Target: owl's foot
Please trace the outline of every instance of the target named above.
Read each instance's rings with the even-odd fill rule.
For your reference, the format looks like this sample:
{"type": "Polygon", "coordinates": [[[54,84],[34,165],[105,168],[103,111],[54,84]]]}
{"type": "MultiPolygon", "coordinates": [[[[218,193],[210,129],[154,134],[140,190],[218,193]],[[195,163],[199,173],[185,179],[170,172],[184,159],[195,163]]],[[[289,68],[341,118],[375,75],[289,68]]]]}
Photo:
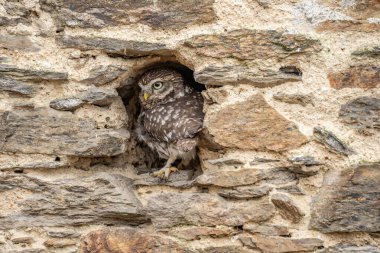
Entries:
{"type": "Polygon", "coordinates": [[[163,168],[157,171],[153,172],[153,176],[160,177],[158,178],[164,179],[168,179],[171,172],[176,172],[177,170],[177,168],[175,167],[166,167],[168,168],[163,168]]]}

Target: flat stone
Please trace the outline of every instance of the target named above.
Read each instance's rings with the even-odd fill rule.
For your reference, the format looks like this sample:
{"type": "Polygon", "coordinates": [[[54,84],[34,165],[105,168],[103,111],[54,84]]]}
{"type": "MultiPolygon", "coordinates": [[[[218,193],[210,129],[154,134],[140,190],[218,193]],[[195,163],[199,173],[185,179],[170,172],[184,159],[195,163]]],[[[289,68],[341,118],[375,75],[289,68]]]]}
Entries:
{"type": "Polygon", "coordinates": [[[313,131],[313,135],[315,138],[315,140],[321,143],[329,149],[329,150],[339,154],[342,154],[348,156],[354,154],[355,152],[350,148],[336,136],[331,132],[323,128],[319,127],[315,127],[313,131]]]}
{"type": "Polygon", "coordinates": [[[298,252],[313,252],[318,249],[323,247],[323,241],[319,239],[315,238],[308,238],[296,239],[281,237],[274,237],[268,236],[268,237],[256,235],[252,237],[253,242],[256,246],[256,248],[268,253],[275,253],[298,252]]]}
{"type": "Polygon", "coordinates": [[[93,87],[85,91],[80,93],[79,96],[84,102],[95,105],[100,106],[107,106],[111,104],[118,96],[118,94],[115,89],[101,89],[93,87]]]}
{"type": "Polygon", "coordinates": [[[218,194],[223,197],[229,199],[248,199],[261,197],[266,195],[270,192],[272,188],[268,186],[242,186],[238,187],[234,187],[233,189],[221,189],[217,190],[218,194]]]}
{"type": "Polygon", "coordinates": [[[194,182],[192,178],[193,178],[194,172],[193,170],[180,170],[176,172],[169,175],[171,176],[166,180],[163,180],[157,177],[152,175],[152,173],[147,173],[139,175],[138,175],[134,181],[134,185],[137,186],[151,186],[162,185],[174,187],[179,188],[188,188],[192,187],[194,182]]]}
{"type": "Polygon", "coordinates": [[[139,224],[147,222],[149,220],[142,211],[140,202],[135,196],[134,192],[131,186],[131,180],[123,176],[117,174],[101,173],[96,173],[91,176],[73,177],[67,177],[64,179],[46,180],[22,174],[6,173],[0,173],[0,191],[4,193],[15,194],[22,191],[29,191],[26,195],[21,198],[15,198],[10,208],[8,205],[0,208],[2,215],[0,218],[0,229],[7,229],[36,227],[47,227],[107,224],[114,225],[139,224]]]}
{"type": "Polygon", "coordinates": [[[32,52],[36,52],[40,50],[40,49],[35,42],[32,42],[28,36],[16,35],[0,35],[0,48],[4,48],[5,49],[21,51],[32,52]]]}
{"type": "Polygon", "coordinates": [[[305,143],[307,139],[297,128],[295,124],[287,120],[268,104],[262,95],[257,94],[247,99],[246,101],[226,106],[218,110],[207,112],[205,118],[205,126],[216,143],[224,147],[255,150],[262,151],[283,151],[295,148],[305,143]]]}
{"type": "Polygon", "coordinates": [[[325,174],[323,185],[317,196],[314,196],[311,207],[312,211],[311,215],[310,228],[326,233],[341,232],[353,232],[357,231],[366,232],[380,232],[380,216],[377,214],[380,207],[379,198],[380,200],[380,163],[371,163],[340,171],[331,170],[325,174]]]}
{"type": "Polygon", "coordinates": [[[57,42],[65,48],[75,48],[83,50],[101,50],[111,55],[125,56],[129,56],[133,57],[151,55],[170,55],[171,52],[164,43],[154,43],[141,41],[131,40],[125,40],[109,38],[101,37],[74,36],[65,36],[57,38],[57,42]]]}
{"type": "Polygon", "coordinates": [[[380,29],[380,23],[370,22],[362,20],[329,20],[327,21],[321,22],[317,27],[317,31],[322,32],[354,32],[358,31],[367,33],[378,32],[380,29]]]}
{"type": "Polygon", "coordinates": [[[315,160],[315,158],[310,156],[297,156],[289,159],[289,161],[294,165],[289,167],[289,170],[293,172],[301,175],[310,176],[317,174],[320,171],[321,167],[320,165],[323,165],[323,163],[315,160]]]}
{"type": "Polygon", "coordinates": [[[67,98],[65,99],[56,99],[50,102],[49,105],[52,108],[56,110],[67,111],[73,111],[79,108],[86,103],[82,100],[78,98],[67,98]]]}
{"type": "Polygon", "coordinates": [[[361,65],[359,66],[352,66],[345,70],[340,72],[333,72],[328,74],[328,78],[330,82],[331,87],[336,89],[351,88],[365,88],[365,89],[378,87],[380,83],[380,67],[368,65],[361,65]]]}
{"type": "Polygon", "coordinates": [[[55,169],[65,167],[70,165],[69,161],[66,159],[51,155],[31,154],[0,154],[0,170],[4,171],[5,170],[11,170],[36,169],[44,168],[48,169],[55,169]]]}
{"type": "Polygon", "coordinates": [[[374,46],[372,47],[368,47],[356,50],[352,53],[352,56],[359,57],[380,58],[380,46],[374,46]]]}
{"type": "Polygon", "coordinates": [[[227,246],[210,246],[205,248],[199,249],[198,250],[199,253],[251,253],[251,251],[244,248],[240,246],[229,246],[225,245],[227,246]]]}
{"type": "Polygon", "coordinates": [[[0,91],[5,91],[10,92],[16,94],[28,96],[32,96],[35,92],[36,91],[34,86],[29,83],[5,77],[0,77],[0,91]]]}
{"type": "Polygon", "coordinates": [[[249,200],[229,202],[221,197],[211,195],[204,193],[157,193],[146,198],[147,204],[145,208],[147,213],[152,219],[153,225],[158,228],[168,228],[181,224],[204,225],[211,226],[215,225],[238,226],[248,222],[259,222],[267,220],[273,216],[274,212],[274,207],[267,198],[262,198],[258,200],[249,200]],[[205,210],[207,210],[207,215],[203,215],[205,210]]]}
{"type": "Polygon", "coordinates": [[[291,186],[287,186],[276,188],[277,191],[282,192],[288,193],[294,195],[305,195],[305,192],[297,185],[289,185],[291,186]]]}
{"type": "Polygon", "coordinates": [[[122,229],[112,229],[114,230],[107,229],[99,230],[91,232],[83,238],[80,248],[79,253],[92,253],[96,252],[103,253],[113,253],[117,252],[124,253],[138,252],[161,253],[165,252],[182,253],[195,253],[195,251],[182,247],[174,241],[163,236],[139,229],[127,228],[122,229]]]}
{"type": "Polygon", "coordinates": [[[193,227],[177,228],[169,232],[169,234],[180,239],[183,239],[188,241],[197,240],[202,239],[200,238],[207,237],[218,238],[230,236],[237,233],[237,230],[233,229],[233,228],[221,226],[215,227],[202,227],[196,226],[198,227],[193,227]]]}
{"type": "Polygon", "coordinates": [[[274,94],[273,97],[274,99],[285,103],[292,104],[298,104],[302,106],[306,106],[309,104],[314,105],[313,101],[310,95],[302,94],[294,94],[276,93],[278,94],[274,94]]]}
{"type": "Polygon", "coordinates": [[[50,238],[52,239],[49,239],[44,242],[44,246],[51,249],[59,249],[71,246],[76,246],[77,244],[77,240],[75,239],[64,239],[58,238],[60,239],[54,238],[50,238]]]}
{"type": "Polygon", "coordinates": [[[277,207],[281,216],[285,219],[290,220],[295,223],[299,223],[305,215],[305,214],[287,195],[279,193],[278,193],[271,195],[271,200],[273,204],[277,207]]]}
{"type": "Polygon", "coordinates": [[[98,86],[104,85],[116,79],[127,70],[120,67],[112,65],[105,66],[101,65],[103,66],[98,66],[90,70],[89,75],[88,77],[80,81],[93,85],[98,86]]]}
{"type": "Polygon", "coordinates": [[[356,19],[361,20],[365,20],[371,18],[375,18],[380,16],[380,2],[376,0],[368,0],[358,1],[358,0],[340,3],[334,0],[324,0],[322,3],[335,10],[337,10],[346,14],[356,19]]]}
{"type": "Polygon", "coordinates": [[[232,166],[239,166],[244,165],[244,162],[238,159],[225,157],[222,157],[222,158],[210,160],[207,160],[207,162],[213,165],[220,166],[225,166],[223,165],[232,166]]]}
{"type": "Polygon", "coordinates": [[[326,250],[321,251],[321,253],[380,253],[380,248],[373,246],[368,245],[366,246],[358,246],[347,244],[341,243],[325,249],[326,250]]]}
{"type": "Polygon", "coordinates": [[[259,70],[254,71],[250,68],[238,65],[224,65],[220,66],[213,64],[211,65],[207,65],[201,68],[194,71],[194,77],[197,82],[207,85],[249,84],[254,86],[263,88],[266,87],[271,87],[287,82],[295,82],[300,81],[303,79],[297,75],[284,73],[280,71],[267,70],[263,71],[259,70]]]}
{"type": "Polygon", "coordinates": [[[21,80],[40,81],[48,80],[49,81],[63,81],[68,79],[68,74],[65,72],[60,72],[45,70],[36,70],[30,69],[20,68],[16,66],[1,64],[0,65],[0,76],[6,76],[11,77],[15,79],[21,80]]]}
{"type": "Polygon", "coordinates": [[[380,129],[380,98],[374,97],[360,97],[346,103],[346,104],[342,105],[339,114],[339,118],[344,122],[353,126],[357,128],[373,128],[380,129]]]}
{"type": "Polygon", "coordinates": [[[265,224],[261,225],[252,223],[246,223],[248,224],[244,224],[243,229],[244,230],[254,234],[259,234],[267,236],[290,236],[290,231],[289,233],[288,227],[279,225],[269,225],[265,224]]]}
{"type": "Polygon", "coordinates": [[[240,60],[250,60],[274,58],[277,59],[285,58],[304,53],[314,53],[322,50],[319,41],[306,37],[302,35],[288,34],[272,30],[252,30],[242,29],[221,34],[203,35],[197,35],[183,42],[184,46],[195,50],[197,54],[214,58],[234,58],[240,60]]]}
{"type": "Polygon", "coordinates": [[[124,152],[126,148],[126,142],[129,138],[129,133],[124,129],[115,130],[113,129],[97,129],[95,122],[91,120],[79,119],[73,115],[61,114],[53,114],[48,110],[34,110],[30,111],[7,111],[0,114],[0,149],[4,152],[26,153],[33,154],[37,153],[42,154],[67,155],[93,157],[102,156],[112,156],[120,154],[124,152]]]}
{"type": "Polygon", "coordinates": [[[144,24],[156,29],[182,29],[192,25],[199,25],[209,23],[217,19],[213,9],[214,0],[185,2],[176,0],[172,1],[167,0],[156,2],[149,0],[137,1],[131,0],[123,1],[118,3],[96,0],[89,2],[85,2],[72,0],[66,1],[61,0],[53,1],[41,0],[42,9],[52,13],[59,26],[79,27],[88,28],[99,28],[111,26],[137,24],[144,24]]]}

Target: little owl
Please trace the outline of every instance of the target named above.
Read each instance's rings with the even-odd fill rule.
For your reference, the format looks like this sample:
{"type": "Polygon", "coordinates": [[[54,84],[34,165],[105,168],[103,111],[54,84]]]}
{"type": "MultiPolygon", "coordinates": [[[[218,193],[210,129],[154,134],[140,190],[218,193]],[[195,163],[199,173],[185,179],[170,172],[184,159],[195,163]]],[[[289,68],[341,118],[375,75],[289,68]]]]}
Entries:
{"type": "Polygon", "coordinates": [[[160,158],[167,159],[165,166],[152,174],[161,178],[168,178],[170,173],[178,170],[171,165],[178,159],[182,159],[181,163],[185,166],[194,158],[198,139],[197,135],[202,130],[204,114],[202,110],[203,108],[203,99],[200,93],[196,91],[186,83],[182,75],[176,70],[169,68],[157,68],[148,71],[143,74],[137,83],[141,89],[139,98],[142,108],[141,112],[139,116],[136,130],[139,140],[144,142],[153,150],[157,152],[160,158]]]}

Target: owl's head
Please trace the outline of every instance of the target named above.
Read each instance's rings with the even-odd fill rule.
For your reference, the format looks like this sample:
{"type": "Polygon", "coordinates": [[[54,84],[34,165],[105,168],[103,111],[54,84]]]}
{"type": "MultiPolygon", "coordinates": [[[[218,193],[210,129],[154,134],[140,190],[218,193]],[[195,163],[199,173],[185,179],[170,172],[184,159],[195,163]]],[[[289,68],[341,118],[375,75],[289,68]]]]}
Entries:
{"type": "Polygon", "coordinates": [[[158,68],[149,70],[142,75],[138,82],[139,87],[141,88],[139,95],[140,102],[144,109],[150,109],[160,104],[164,104],[179,97],[184,96],[185,93],[184,80],[181,74],[177,71],[173,69],[169,68],[158,68]]]}

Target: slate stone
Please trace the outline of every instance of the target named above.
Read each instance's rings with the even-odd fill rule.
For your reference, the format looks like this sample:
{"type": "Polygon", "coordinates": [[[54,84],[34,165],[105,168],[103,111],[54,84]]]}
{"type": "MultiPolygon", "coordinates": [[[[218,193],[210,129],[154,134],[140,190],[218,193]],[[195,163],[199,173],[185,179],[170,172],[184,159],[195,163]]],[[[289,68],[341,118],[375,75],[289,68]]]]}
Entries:
{"type": "Polygon", "coordinates": [[[36,91],[35,87],[29,83],[5,77],[0,77],[0,91],[5,91],[10,92],[16,94],[28,96],[32,96],[36,91]]]}
{"type": "Polygon", "coordinates": [[[68,98],[64,99],[57,99],[50,102],[49,106],[54,109],[56,110],[67,111],[73,111],[81,107],[81,106],[86,103],[82,100],[77,98],[68,98]]]}
{"type": "Polygon", "coordinates": [[[369,47],[357,50],[352,53],[352,56],[359,57],[380,58],[380,46],[372,46],[374,47],[369,47]]]}
{"type": "Polygon", "coordinates": [[[214,58],[234,58],[240,60],[270,59],[268,58],[280,59],[285,58],[304,53],[315,53],[321,51],[321,46],[318,40],[311,39],[303,35],[287,34],[278,31],[270,30],[253,30],[241,29],[221,34],[203,35],[197,35],[182,42],[184,46],[195,50],[198,55],[206,56],[214,58]]]}
{"type": "Polygon", "coordinates": [[[338,244],[325,249],[319,252],[320,253],[380,253],[380,248],[373,246],[368,245],[364,246],[358,246],[342,243],[340,244],[338,244]]]}
{"type": "Polygon", "coordinates": [[[95,122],[91,120],[79,119],[72,115],[62,114],[52,114],[45,110],[33,110],[29,111],[7,111],[0,114],[0,149],[4,152],[51,154],[56,155],[67,155],[93,157],[102,156],[112,156],[120,154],[124,152],[126,148],[126,142],[129,137],[129,133],[124,129],[115,130],[111,129],[97,129],[95,122]]]}
{"type": "Polygon", "coordinates": [[[92,253],[96,252],[107,253],[116,253],[114,252],[123,253],[139,252],[160,253],[166,252],[177,253],[197,253],[197,252],[179,245],[178,243],[164,236],[140,229],[130,228],[125,228],[121,229],[104,229],[91,232],[82,238],[82,242],[80,248],[79,253],[92,253]]]}
{"type": "Polygon", "coordinates": [[[366,89],[371,88],[376,88],[380,83],[380,67],[371,65],[361,65],[357,66],[352,66],[347,69],[340,72],[334,72],[328,74],[328,78],[330,82],[331,87],[336,89],[351,88],[362,88],[366,89]]]}
{"type": "Polygon", "coordinates": [[[141,1],[129,0],[118,2],[110,2],[98,0],[88,1],[66,0],[67,1],[59,0],[52,1],[42,0],[41,3],[42,9],[51,13],[56,20],[58,26],[78,27],[87,28],[99,28],[111,26],[137,24],[144,24],[156,29],[173,29],[178,30],[193,25],[207,24],[217,19],[213,9],[214,0],[197,0],[189,2],[176,0],[163,0],[156,2],[152,0],[143,0],[141,1]]]}
{"type": "Polygon", "coordinates": [[[315,140],[321,143],[326,146],[329,150],[339,154],[342,154],[348,156],[354,154],[355,154],[355,152],[331,132],[321,127],[315,127],[313,131],[313,135],[315,138],[315,140]]]}
{"type": "Polygon", "coordinates": [[[146,212],[152,219],[153,225],[157,228],[163,229],[172,227],[176,225],[185,224],[214,226],[215,225],[238,226],[248,222],[259,222],[267,220],[273,216],[274,212],[274,207],[267,198],[262,198],[258,200],[249,200],[230,202],[221,197],[203,193],[177,193],[163,192],[144,196],[144,200],[148,203],[145,207],[146,212]],[[207,210],[207,215],[203,215],[205,210],[207,210]]]}
{"type": "Polygon", "coordinates": [[[162,185],[174,187],[179,188],[188,188],[192,187],[194,182],[193,178],[194,172],[193,170],[180,170],[176,172],[171,174],[169,178],[167,180],[163,180],[159,178],[152,175],[152,173],[147,173],[139,175],[135,178],[134,183],[135,186],[153,186],[162,185]]]}
{"type": "Polygon", "coordinates": [[[380,129],[380,98],[374,97],[360,97],[346,103],[346,104],[342,105],[339,114],[339,118],[344,122],[353,126],[357,128],[371,128],[380,129]]]}
{"type": "Polygon", "coordinates": [[[44,70],[36,70],[30,69],[20,68],[16,66],[1,64],[0,65],[0,77],[5,76],[20,80],[41,81],[63,81],[68,79],[68,74],[65,72],[59,72],[44,70]]]}
{"type": "Polygon", "coordinates": [[[230,84],[234,85],[239,84],[248,84],[252,85],[256,87],[271,87],[287,82],[295,82],[303,80],[300,76],[296,76],[291,74],[287,74],[280,71],[274,71],[269,69],[265,70],[257,70],[255,71],[250,68],[244,66],[236,65],[224,65],[220,66],[214,64],[208,65],[194,71],[194,77],[197,82],[208,85],[226,85],[230,84]]]}
{"type": "Polygon", "coordinates": [[[89,76],[81,81],[92,85],[99,86],[104,85],[116,79],[127,70],[117,66],[109,65],[107,66],[98,66],[90,70],[89,76]]]}
{"type": "Polygon", "coordinates": [[[379,201],[380,197],[380,163],[370,163],[340,171],[336,171],[332,170],[327,173],[324,178],[323,186],[317,196],[314,196],[311,207],[312,211],[311,215],[310,228],[326,233],[341,232],[353,232],[357,231],[364,232],[380,232],[380,214],[379,216],[380,205],[379,201]]]}
{"type": "Polygon", "coordinates": [[[261,197],[266,195],[270,192],[272,188],[268,186],[241,186],[239,187],[235,187],[232,189],[226,189],[224,188],[217,190],[218,194],[223,197],[227,199],[248,199],[261,197]]]}
{"type": "Polygon", "coordinates": [[[254,234],[259,234],[267,236],[290,236],[290,231],[289,233],[288,227],[279,225],[265,224],[261,225],[252,223],[246,223],[248,224],[244,224],[243,229],[244,230],[254,234]]]}
{"type": "Polygon", "coordinates": [[[296,125],[286,119],[281,115],[267,103],[262,95],[256,94],[246,99],[245,101],[226,106],[206,113],[204,124],[209,133],[212,137],[212,140],[223,147],[245,149],[245,150],[272,151],[283,151],[295,148],[306,142],[307,138],[298,130],[296,125]]]}
{"type": "Polygon", "coordinates": [[[312,105],[314,104],[312,99],[310,95],[302,94],[292,94],[278,93],[273,95],[273,99],[286,103],[291,104],[298,104],[302,106],[307,106],[308,104],[312,105]]]}
{"type": "Polygon", "coordinates": [[[319,32],[354,32],[359,31],[365,33],[375,33],[379,31],[380,27],[380,23],[374,22],[369,22],[366,20],[329,20],[322,22],[315,28],[319,32]]]}
{"type": "Polygon", "coordinates": [[[230,227],[221,226],[215,227],[213,227],[191,226],[193,227],[182,227],[176,228],[173,230],[169,232],[169,234],[180,239],[183,239],[189,241],[198,240],[204,237],[219,238],[230,236],[235,234],[239,232],[235,229],[230,227]]]}
{"type": "Polygon", "coordinates": [[[278,209],[281,216],[285,219],[291,220],[291,221],[295,223],[299,223],[302,219],[305,214],[287,195],[279,193],[278,193],[271,195],[271,200],[273,203],[278,209]]]}
{"type": "Polygon", "coordinates": [[[141,41],[131,40],[113,39],[113,38],[81,36],[63,36],[57,38],[57,42],[65,48],[76,48],[82,50],[101,50],[111,55],[126,56],[136,57],[140,56],[155,55],[170,55],[171,52],[164,43],[154,43],[141,41]]]}
{"type": "Polygon", "coordinates": [[[32,42],[28,36],[16,35],[0,35],[0,48],[4,48],[5,49],[21,51],[30,52],[36,52],[40,50],[40,49],[35,42],[32,42]]]}
{"type": "Polygon", "coordinates": [[[2,214],[7,214],[0,217],[0,229],[7,229],[36,227],[57,227],[55,226],[110,224],[116,225],[127,224],[141,224],[149,221],[142,211],[141,204],[134,194],[131,184],[131,180],[123,176],[117,174],[101,173],[96,173],[91,176],[77,177],[67,177],[64,179],[46,180],[28,175],[9,173],[0,173],[0,191],[9,193],[27,190],[28,194],[24,197],[16,201],[9,211],[9,205],[0,207],[2,214]]]}

